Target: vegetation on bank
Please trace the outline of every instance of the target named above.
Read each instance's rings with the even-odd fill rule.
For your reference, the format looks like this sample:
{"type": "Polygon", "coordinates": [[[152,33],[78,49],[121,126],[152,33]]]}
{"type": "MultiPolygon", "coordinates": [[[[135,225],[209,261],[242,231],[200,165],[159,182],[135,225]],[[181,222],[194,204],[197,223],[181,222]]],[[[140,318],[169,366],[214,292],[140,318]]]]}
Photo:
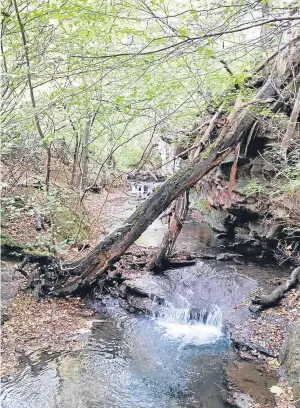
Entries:
{"type": "Polygon", "coordinates": [[[18,187],[18,195],[8,196],[2,196],[2,214],[1,221],[2,239],[1,244],[7,248],[11,247],[24,253],[46,253],[54,255],[61,255],[66,254],[68,249],[72,246],[83,243],[87,240],[90,229],[86,215],[76,209],[76,197],[73,192],[68,192],[66,185],[62,188],[58,189],[53,187],[47,194],[43,188],[25,187],[18,187]]]}

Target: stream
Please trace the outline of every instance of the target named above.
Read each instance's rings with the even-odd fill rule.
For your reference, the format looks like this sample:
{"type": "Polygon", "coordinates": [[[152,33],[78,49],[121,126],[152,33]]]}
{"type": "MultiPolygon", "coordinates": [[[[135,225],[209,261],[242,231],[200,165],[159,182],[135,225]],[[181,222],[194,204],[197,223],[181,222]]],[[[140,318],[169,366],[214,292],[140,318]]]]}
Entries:
{"type": "Polygon", "coordinates": [[[91,407],[141,408],[160,407],[165,408],[178,407],[201,407],[214,408],[223,407],[220,391],[222,380],[222,363],[228,344],[228,339],[220,334],[217,328],[206,329],[206,335],[201,332],[201,328],[206,327],[200,322],[188,325],[190,329],[189,338],[193,332],[193,339],[183,339],[186,335],[179,326],[184,324],[177,323],[177,328],[166,328],[153,318],[133,316],[118,307],[113,307],[99,313],[100,319],[95,322],[89,342],[83,351],[59,356],[36,366],[26,367],[17,378],[3,385],[2,408],[20,407],[36,408],[43,407],[86,408],[91,407]]]}
{"type": "Polygon", "coordinates": [[[111,305],[104,309],[100,307],[98,318],[94,323],[88,343],[82,352],[65,354],[24,368],[18,376],[3,385],[2,408],[30,408],[49,407],[79,408],[114,407],[118,408],[183,407],[196,407],[219,408],[223,407],[222,399],[220,394],[222,382],[222,362],[229,345],[228,337],[222,331],[222,313],[218,307],[204,313],[192,316],[188,308],[178,309],[171,305],[165,306],[164,312],[157,316],[136,316],[125,311],[112,301],[111,305]]]}
{"type": "MultiPolygon", "coordinates": [[[[242,321],[249,313],[246,304],[235,310],[235,305],[243,302],[258,285],[258,277],[265,280],[275,275],[272,269],[241,265],[237,266],[199,262],[194,266],[167,271],[163,276],[137,275],[127,281],[128,286],[148,294],[148,315],[129,313],[121,307],[117,299],[107,297],[106,301],[90,300],[90,306],[97,311],[91,330],[87,335],[88,339],[82,351],[51,356],[45,355],[37,362],[25,362],[19,372],[2,384],[1,408],[181,408],[224,408],[223,366],[225,362],[237,358],[230,345],[229,327],[242,321]]],[[[212,231],[205,225],[189,223],[184,229],[177,243],[193,250],[219,244],[214,238],[212,231]]],[[[159,224],[155,224],[148,232],[148,244],[152,245],[154,237],[159,240],[160,232],[159,224]]],[[[147,237],[146,233],[140,240],[139,244],[145,244],[147,237]]]]}

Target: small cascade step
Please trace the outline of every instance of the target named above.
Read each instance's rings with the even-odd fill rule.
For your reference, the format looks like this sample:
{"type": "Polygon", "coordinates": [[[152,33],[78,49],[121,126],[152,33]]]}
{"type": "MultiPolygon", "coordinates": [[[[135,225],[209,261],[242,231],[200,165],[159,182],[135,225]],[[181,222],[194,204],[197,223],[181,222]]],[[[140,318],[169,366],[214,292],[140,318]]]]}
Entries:
{"type": "Polygon", "coordinates": [[[164,306],[153,312],[158,325],[164,329],[164,333],[167,337],[187,343],[200,345],[203,344],[213,343],[224,337],[222,319],[222,311],[218,306],[213,304],[206,309],[199,310],[188,308],[176,308],[172,303],[165,302],[164,306]]]}

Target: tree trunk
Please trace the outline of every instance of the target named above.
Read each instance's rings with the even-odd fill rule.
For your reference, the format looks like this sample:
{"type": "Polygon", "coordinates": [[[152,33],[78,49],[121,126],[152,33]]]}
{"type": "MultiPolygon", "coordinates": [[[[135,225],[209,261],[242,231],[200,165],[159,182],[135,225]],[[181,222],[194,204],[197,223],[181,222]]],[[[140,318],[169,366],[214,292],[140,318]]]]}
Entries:
{"type": "Polygon", "coordinates": [[[75,136],[75,144],[73,157],[72,172],[71,176],[71,180],[70,182],[73,187],[76,179],[76,169],[78,161],[79,144],[79,136],[77,131],[76,130],[74,134],[75,136]]]}
{"type": "MultiPolygon", "coordinates": [[[[109,267],[114,262],[129,248],[157,217],[180,195],[193,186],[203,177],[222,162],[230,153],[235,147],[238,142],[245,136],[252,126],[255,119],[249,105],[239,113],[239,114],[226,135],[219,143],[214,143],[205,150],[200,158],[196,158],[190,163],[172,176],[152,195],[143,203],[136,210],[127,220],[124,225],[112,233],[96,246],[87,257],[71,264],[65,264],[60,273],[61,279],[56,281],[56,283],[51,282],[51,288],[47,289],[47,285],[44,285],[44,291],[53,295],[60,296],[72,294],[86,289],[98,279],[109,267]]],[[[275,91],[271,81],[270,80],[258,93],[256,99],[260,99],[267,96],[273,95],[275,91]]]]}
{"type": "Polygon", "coordinates": [[[300,282],[300,267],[296,267],[291,274],[289,279],[278,287],[274,291],[267,295],[263,295],[259,297],[255,297],[252,301],[253,304],[257,304],[263,306],[261,307],[265,308],[276,305],[283,296],[299,282],[300,282]]]}
{"type": "Polygon", "coordinates": [[[167,258],[171,256],[176,240],[182,228],[188,211],[189,197],[189,191],[187,190],[180,196],[176,200],[171,206],[170,212],[168,216],[168,229],[165,234],[159,249],[150,262],[148,268],[156,272],[161,271],[167,263],[167,258]]]}
{"type": "Polygon", "coordinates": [[[37,113],[37,106],[34,91],[34,87],[32,82],[31,65],[29,55],[29,48],[26,37],[25,28],[23,21],[22,21],[17,2],[17,0],[13,0],[14,7],[16,14],[21,36],[24,54],[27,73],[27,81],[31,103],[34,113],[34,119],[37,131],[41,139],[47,155],[46,170],[45,180],[46,190],[47,194],[49,191],[50,171],[51,153],[51,143],[49,146],[45,141],[45,135],[42,129],[39,116],[37,113]]]}
{"type": "Polygon", "coordinates": [[[146,165],[150,158],[153,151],[158,145],[159,144],[155,143],[150,145],[144,150],[144,151],[140,160],[137,164],[134,170],[134,172],[135,174],[141,171],[145,165],[146,165]]]}
{"type": "Polygon", "coordinates": [[[287,151],[287,150],[290,145],[291,141],[292,141],[296,126],[300,110],[300,87],[299,87],[295,100],[294,106],[291,114],[290,118],[285,135],[282,142],[282,146],[285,151],[287,151]]]}
{"type": "Polygon", "coordinates": [[[50,142],[48,146],[46,148],[47,158],[46,163],[45,180],[45,184],[47,195],[49,192],[50,174],[51,172],[51,151],[52,143],[50,142]]]}
{"type": "MultiPolygon", "coordinates": [[[[267,36],[269,30],[270,30],[269,26],[265,24],[261,26],[260,39],[260,43],[263,57],[268,57],[269,55],[269,49],[267,45],[266,45],[268,41],[267,36]]],[[[270,0],[267,2],[262,2],[262,16],[263,20],[264,18],[268,19],[270,14],[270,10],[272,7],[272,1],[270,0]]],[[[266,71],[266,68],[263,70],[266,71]]]]}
{"type": "Polygon", "coordinates": [[[56,284],[51,283],[51,288],[48,293],[59,296],[72,294],[89,287],[100,276],[107,270],[109,266],[119,258],[138,238],[148,227],[171,203],[178,195],[182,194],[185,190],[189,189],[204,176],[223,161],[227,157],[231,151],[231,145],[235,144],[236,136],[234,132],[229,142],[222,145],[222,149],[215,150],[210,153],[207,158],[196,159],[188,166],[180,170],[170,178],[151,196],[143,203],[138,208],[127,220],[124,225],[112,233],[93,249],[87,257],[74,263],[64,265],[62,271],[63,278],[56,284]]]}
{"type": "MultiPolygon", "coordinates": [[[[157,252],[149,263],[148,268],[154,272],[158,272],[168,265],[169,263],[167,258],[170,257],[177,238],[183,226],[188,211],[189,199],[189,191],[187,190],[183,195],[179,196],[175,202],[173,202],[167,214],[168,218],[168,229],[157,252]]],[[[183,153],[188,153],[189,161],[191,161],[195,158],[198,157],[204,148],[205,144],[208,143],[209,139],[222,110],[222,104],[211,120],[207,122],[207,127],[204,133],[198,142],[198,144],[194,146],[192,150],[188,149],[184,151],[180,148],[173,160],[180,157],[183,153]]]]}
{"type": "Polygon", "coordinates": [[[85,126],[83,142],[81,160],[81,173],[80,188],[81,198],[84,194],[87,186],[88,166],[89,146],[90,138],[90,134],[92,118],[88,118],[86,121],[85,126]]]}

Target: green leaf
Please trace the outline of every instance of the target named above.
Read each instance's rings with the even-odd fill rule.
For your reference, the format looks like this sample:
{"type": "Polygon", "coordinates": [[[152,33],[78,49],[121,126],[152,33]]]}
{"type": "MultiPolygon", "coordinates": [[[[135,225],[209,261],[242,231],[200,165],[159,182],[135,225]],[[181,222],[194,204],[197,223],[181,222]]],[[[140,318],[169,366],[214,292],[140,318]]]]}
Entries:
{"type": "Polygon", "coordinates": [[[197,11],[195,10],[191,10],[190,13],[192,17],[196,20],[198,20],[199,16],[197,11]]]}
{"type": "Polygon", "coordinates": [[[80,30],[79,32],[79,36],[82,37],[87,37],[89,35],[89,31],[87,30],[80,30]]]}
{"type": "Polygon", "coordinates": [[[182,28],[178,30],[178,34],[179,33],[181,37],[188,37],[188,32],[187,28],[182,28]]]}

